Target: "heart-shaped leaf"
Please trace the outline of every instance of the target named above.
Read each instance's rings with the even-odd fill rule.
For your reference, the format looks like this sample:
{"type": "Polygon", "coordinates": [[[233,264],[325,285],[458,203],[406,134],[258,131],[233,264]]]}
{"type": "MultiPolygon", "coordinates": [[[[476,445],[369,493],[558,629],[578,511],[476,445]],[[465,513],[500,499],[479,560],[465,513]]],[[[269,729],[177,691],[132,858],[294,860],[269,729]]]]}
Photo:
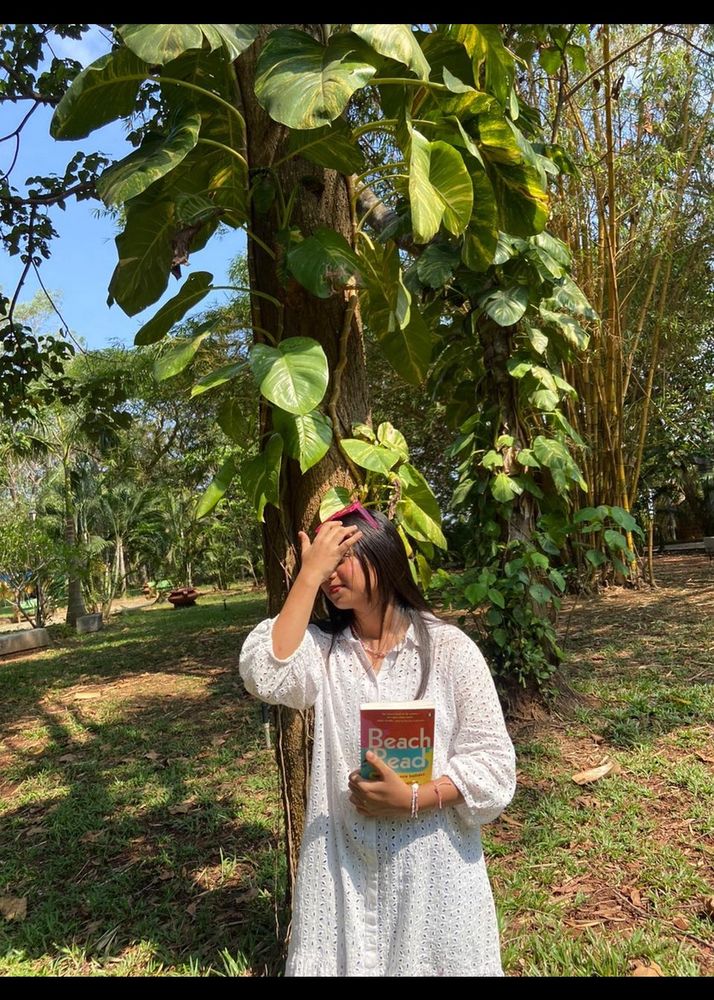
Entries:
{"type": "Polygon", "coordinates": [[[332,121],[342,114],[354,92],[367,85],[375,73],[377,57],[372,49],[351,33],[336,33],[325,46],[304,32],[291,28],[281,28],[271,32],[258,58],[255,81],[255,93],[260,104],[274,120],[296,129],[313,129],[332,121]]]}
{"type": "Polygon", "coordinates": [[[250,353],[250,363],[262,394],[272,403],[290,413],[304,415],[315,409],[322,399],[327,388],[329,375],[327,358],[321,345],[311,338],[293,337],[281,342],[276,348],[263,344],[254,345],[250,353]]]}
{"type": "Polygon", "coordinates": [[[318,463],[328,451],[332,441],[332,424],[330,418],[316,410],[304,415],[295,415],[279,409],[273,409],[273,425],[283,438],[286,452],[291,457],[299,461],[301,470],[304,473],[318,463]]]}

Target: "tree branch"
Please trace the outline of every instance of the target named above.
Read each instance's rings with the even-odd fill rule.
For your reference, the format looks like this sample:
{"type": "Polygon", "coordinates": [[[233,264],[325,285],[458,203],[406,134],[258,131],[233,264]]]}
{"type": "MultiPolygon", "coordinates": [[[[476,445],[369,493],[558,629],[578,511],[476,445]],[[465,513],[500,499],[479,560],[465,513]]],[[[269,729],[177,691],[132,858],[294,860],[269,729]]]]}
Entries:
{"type": "Polygon", "coordinates": [[[574,87],[565,94],[564,100],[568,100],[591,79],[612,64],[656,34],[665,31],[665,25],[658,25],[656,28],[609,59],[585,77],[574,87]]]}

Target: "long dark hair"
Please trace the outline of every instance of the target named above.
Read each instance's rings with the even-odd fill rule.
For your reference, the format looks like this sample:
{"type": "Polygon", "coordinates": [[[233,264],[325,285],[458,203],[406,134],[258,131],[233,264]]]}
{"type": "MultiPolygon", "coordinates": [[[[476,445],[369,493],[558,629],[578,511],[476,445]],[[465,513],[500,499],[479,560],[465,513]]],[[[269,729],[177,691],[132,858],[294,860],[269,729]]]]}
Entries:
{"type": "MultiPolygon", "coordinates": [[[[379,525],[375,527],[355,510],[339,519],[346,526],[357,525],[364,536],[350,549],[361,565],[365,577],[367,598],[372,603],[373,595],[370,567],[374,570],[383,626],[388,607],[392,604],[413,623],[419,645],[421,668],[421,679],[414,700],[422,699],[428,684],[431,662],[431,637],[424,615],[433,615],[432,609],[413,580],[404,544],[393,522],[380,512],[369,510],[379,525]]],[[[320,591],[322,607],[326,616],[316,620],[316,624],[324,631],[332,634],[331,654],[337,634],[353,622],[355,617],[352,609],[339,609],[320,591]]]]}

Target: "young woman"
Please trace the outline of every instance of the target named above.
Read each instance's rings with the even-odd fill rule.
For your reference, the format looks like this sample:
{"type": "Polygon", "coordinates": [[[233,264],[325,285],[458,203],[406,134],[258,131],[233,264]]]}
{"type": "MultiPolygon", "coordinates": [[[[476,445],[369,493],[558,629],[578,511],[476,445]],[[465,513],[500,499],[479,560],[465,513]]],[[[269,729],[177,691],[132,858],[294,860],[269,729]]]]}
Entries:
{"type": "Polygon", "coordinates": [[[265,701],[302,709],[315,706],[314,748],[307,815],[298,868],[286,976],[502,976],[497,918],[481,845],[480,826],[498,817],[515,792],[515,755],[489,669],[475,643],[457,627],[435,618],[412,579],[404,547],[392,521],[355,503],[319,526],[313,542],[301,531],[302,565],[279,616],[261,622],[245,639],[240,658],[240,672],[248,691],[265,701]],[[435,704],[434,781],[420,787],[415,804],[409,787],[382,760],[371,758],[380,778],[368,782],[360,777],[360,703],[423,698],[435,704]],[[323,601],[327,620],[309,625],[317,597],[323,601]]]}

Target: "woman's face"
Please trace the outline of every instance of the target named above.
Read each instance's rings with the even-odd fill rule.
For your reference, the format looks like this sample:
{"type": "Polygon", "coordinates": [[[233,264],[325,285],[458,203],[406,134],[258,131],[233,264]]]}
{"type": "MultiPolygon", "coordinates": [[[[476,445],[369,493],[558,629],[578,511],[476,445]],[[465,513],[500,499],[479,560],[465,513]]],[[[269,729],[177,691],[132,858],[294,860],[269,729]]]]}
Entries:
{"type": "MultiPolygon", "coordinates": [[[[342,610],[352,609],[367,610],[370,606],[367,597],[366,580],[364,571],[360,562],[353,553],[348,553],[328,578],[322,583],[321,588],[326,597],[338,608],[342,610]]],[[[375,570],[370,565],[370,580],[372,587],[372,595],[374,600],[377,588],[375,570]]]]}

